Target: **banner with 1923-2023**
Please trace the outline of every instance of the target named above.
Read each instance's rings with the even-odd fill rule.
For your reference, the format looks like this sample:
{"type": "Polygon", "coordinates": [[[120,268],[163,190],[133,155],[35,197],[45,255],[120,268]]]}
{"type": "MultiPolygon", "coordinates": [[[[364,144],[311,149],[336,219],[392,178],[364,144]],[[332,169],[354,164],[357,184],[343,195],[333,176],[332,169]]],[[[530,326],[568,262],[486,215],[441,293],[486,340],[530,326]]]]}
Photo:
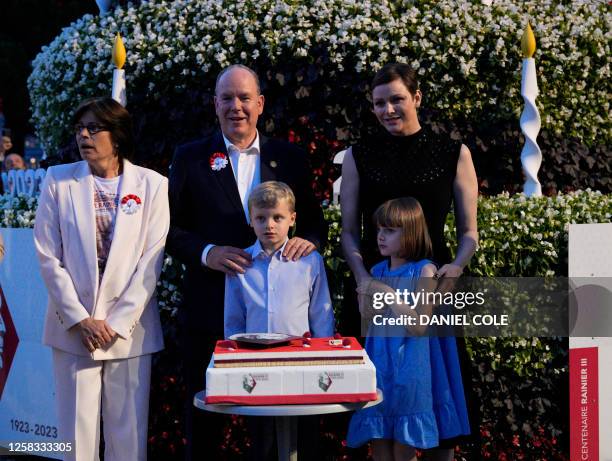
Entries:
{"type": "Polygon", "coordinates": [[[60,439],[57,426],[51,349],[41,343],[47,300],[47,292],[40,273],[33,240],[33,230],[28,228],[16,229],[0,228],[5,248],[4,260],[0,264],[0,455],[30,454],[58,459],[71,442],[60,439]]]}

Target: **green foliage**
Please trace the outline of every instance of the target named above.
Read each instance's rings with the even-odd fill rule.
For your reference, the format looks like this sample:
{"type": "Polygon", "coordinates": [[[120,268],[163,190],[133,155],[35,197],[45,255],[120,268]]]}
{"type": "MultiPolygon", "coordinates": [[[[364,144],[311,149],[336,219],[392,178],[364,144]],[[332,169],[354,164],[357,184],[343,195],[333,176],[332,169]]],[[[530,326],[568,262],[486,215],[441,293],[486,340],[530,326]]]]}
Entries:
{"type": "MultiPolygon", "coordinates": [[[[567,275],[567,256],[568,228],[570,224],[612,222],[612,196],[588,190],[565,194],[559,194],[553,197],[528,198],[523,195],[502,194],[490,198],[479,197],[478,212],[479,248],[469,267],[470,274],[480,276],[498,277],[567,275]]],[[[450,250],[456,249],[456,241],[453,215],[450,215],[444,230],[450,250]]]]}

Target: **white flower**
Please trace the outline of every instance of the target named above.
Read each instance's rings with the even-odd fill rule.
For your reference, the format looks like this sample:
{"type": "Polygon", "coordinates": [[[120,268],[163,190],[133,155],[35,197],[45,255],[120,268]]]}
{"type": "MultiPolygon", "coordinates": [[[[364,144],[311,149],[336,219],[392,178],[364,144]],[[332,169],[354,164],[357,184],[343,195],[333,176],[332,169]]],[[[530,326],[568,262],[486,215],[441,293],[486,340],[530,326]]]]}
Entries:
{"type": "Polygon", "coordinates": [[[307,57],[313,54],[313,45],[326,50],[331,65],[342,71],[347,62],[354,63],[356,72],[369,73],[391,60],[408,61],[423,75],[422,90],[444,119],[467,117],[475,119],[483,115],[501,121],[519,116],[522,109],[516,77],[520,73],[521,57],[514,51],[523,29],[523,10],[532,18],[541,52],[536,55],[538,73],[546,90],[539,95],[538,102],[543,109],[543,128],[589,143],[611,144],[612,131],[604,114],[609,112],[609,90],[599,82],[610,79],[609,23],[612,19],[606,2],[569,2],[565,4],[544,0],[535,8],[518,1],[498,2],[487,8],[468,0],[425,0],[417,5],[405,1],[399,9],[387,2],[332,0],[303,3],[286,0],[244,0],[236,4],[207,0],[151,0],[124,9],[119,7],[112,16],[86,15],[62,31],[35,59],[28,83],[32,104],[32,117],[45,151],[53,151],[64,141],[68,128],[69,103],[88,95],[108,92],[112,67],[110,60],[113,33],[121,30],[128,52],[129,82],[152,82],[157,88],[179,88],[186,80],[179,77],[195,71],[266,56],[273,65],[288,56],[307,57]],[[57,96],[65,89],[68,95],[65,100],[57,96]]]}

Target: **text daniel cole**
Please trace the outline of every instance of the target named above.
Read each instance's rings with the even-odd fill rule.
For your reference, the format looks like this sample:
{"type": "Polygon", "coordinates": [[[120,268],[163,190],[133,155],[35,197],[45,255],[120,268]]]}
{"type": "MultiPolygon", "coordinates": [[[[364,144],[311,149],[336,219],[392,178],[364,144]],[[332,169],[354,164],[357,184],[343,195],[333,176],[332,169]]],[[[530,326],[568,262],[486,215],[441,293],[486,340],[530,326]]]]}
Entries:
{"type": "Polygon", "coordinates": [[[472,326],[508,326],[508,314],[475,314],[471,316],[464,314],[433,314],[429,315],[423,314],[402,314],[398,316],[390,317],[379,314],[372,317],[372,321],[374,325],[379,326],[472,326]]]}

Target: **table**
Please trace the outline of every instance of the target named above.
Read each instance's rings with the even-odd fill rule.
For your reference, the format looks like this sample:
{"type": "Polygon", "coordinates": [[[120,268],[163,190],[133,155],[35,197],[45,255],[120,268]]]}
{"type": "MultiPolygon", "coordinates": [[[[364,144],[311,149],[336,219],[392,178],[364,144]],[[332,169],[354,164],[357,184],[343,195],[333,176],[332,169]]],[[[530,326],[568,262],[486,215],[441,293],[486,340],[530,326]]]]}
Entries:
{"type": "Polygon", "coordinates": [[[202,410],[220,413],[253,416],[262,416],[275,417],[278,445],[279,461],[297,461],[297,416],[328,414],[359,410],[379,404],[383,401],[383,395],[381,390],[377,389],[377,400],[367,402],[322,404],[286,405],[263,405],[259,406],[224,404],[208,404],[204,403],[205,391],[200,391],[194,397],[194,406],[202,410]]]}

